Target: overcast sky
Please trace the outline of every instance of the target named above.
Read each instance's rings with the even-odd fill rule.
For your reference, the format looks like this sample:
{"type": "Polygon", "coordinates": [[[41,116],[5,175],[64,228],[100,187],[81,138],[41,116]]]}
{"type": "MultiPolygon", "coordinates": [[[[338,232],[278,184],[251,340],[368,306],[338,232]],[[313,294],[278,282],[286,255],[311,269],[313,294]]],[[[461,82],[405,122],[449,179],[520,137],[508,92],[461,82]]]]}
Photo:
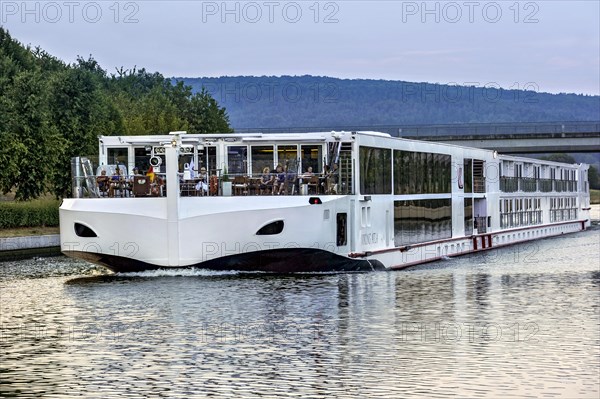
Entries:
{"type": "Polygon", "coordinates": [[[170,76],[194,77],[232,75],[321,75],[344,78],[365,78],[476,85],[498,85],[505,88],[525,88],[554,93],[563,92],[600,95],[600,2],[596,0],[584,1],[468,1],[446,2],[396,1],[190,1],[97,1],[64,0],[29,2],[0,0],[0,22],[20,42],[42,48],[67,62],[73,62],[78,55],[91,55],[110,73],[117,67],[143,67],[170,76]]]}

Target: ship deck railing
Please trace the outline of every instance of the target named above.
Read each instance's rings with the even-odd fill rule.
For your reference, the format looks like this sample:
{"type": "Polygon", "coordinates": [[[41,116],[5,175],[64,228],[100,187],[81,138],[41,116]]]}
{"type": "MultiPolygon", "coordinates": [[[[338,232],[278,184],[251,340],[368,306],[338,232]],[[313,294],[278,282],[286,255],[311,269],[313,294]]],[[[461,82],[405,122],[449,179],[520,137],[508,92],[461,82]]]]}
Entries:
{"type": "Polygon", "coordinates": [[[577,192],[577,181],[573,180],[540,179],[525,177],[512,177],[502,176],[500,179],[500,191],[508,193],[517,192],[541,192],[545,193],[552,192],[577,192]]]}
{"type": "MultiPolygon", "coordinates": [[[[287,173],[284,182],[277,182],[277,176],[274,175],[273,180],[267,184],[263,183],[262,175],[232,174],[225,176],[210,175],[204,178],[183,179],[183,173],[179,177],[179,195],[183,197],[218,197],[243,196],[285,195],[289,196],[312,195],[345,195],[352,194],[352,188],[342,180],[315,174],[311,176],[287,173]]],[[[88,190],[79,197],[102,198],[141,198],[164,197],[168,195],[165,175],[161,173],[152,177],[140,175],[118,182],[118,186],[110,182],[112,188],[109,190],[107,185],[100,187],[94,179],[82,180],[81,185],[87,184],[88,190]]]]}

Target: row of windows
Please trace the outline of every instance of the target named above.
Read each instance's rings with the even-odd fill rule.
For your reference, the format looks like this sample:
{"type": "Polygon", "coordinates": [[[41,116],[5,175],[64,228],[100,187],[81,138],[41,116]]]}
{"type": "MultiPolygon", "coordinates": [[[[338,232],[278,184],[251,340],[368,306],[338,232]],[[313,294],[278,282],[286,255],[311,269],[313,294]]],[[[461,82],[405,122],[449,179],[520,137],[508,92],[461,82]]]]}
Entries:
{"type": "Polygon", "coordinates": [[[442,239],[452,237],[452,212],[451,199],[425,199],[427,200],[394,201],[394,236],[395,246],[399,246],[442,239]]]}
{"type": "Polygon", "coordinates": [[[577,218],[577,211],[579,211],[575,208],[571,208],[573,209],[554,209],[550,210],[550,221],[553,222],[559,222],[563,221],[576,220],[577,218]]]}
{"type": "Polygon", "coordinates": [[[561,197],[557,198],[558,197],[554,197],[550,199],[550,209],[567,209],[576,208],[577,204],[576,197],[569,197],[565,198],[561,197]]]}
{"type": "Polygon", "coordinates": [[[542,214],[542,210],[534,210],[532,211],[520,211],[512,212],[500,213],[500,222],[501,228],[507,228],[525,226],[531,225],[535,225],[543,223],[542,214]]]}
{"type": "Polygon", "coordinates": [[[276,164],[287,165],[288,170],[301,173],[306,171],[308,167],[312,167],[314,173],[322,173],[322,167],[323,162],[321,145],[278,145],[275,147],[272,145],[263,145],[241,146],[227,146],[227,168],[229,174],[239,175],[246,174],[259,175],[265,167],[273,169],[276,164]],[[302,165],[298,165],[299,160],[302,165]]]}
{"type": "Polygon", "coordinates": [[[506,228],[540,224],[542,224],[541,198],[517,198],[515,199],[501,199],[499,204],[500,216],[500,222],[501,228],[506,228]]]}
{"type": "MultiPolygon", "coordinates": [[[[395,195],[414,194],[451,193],[451,155],[393,150],[393,169],[394,173],[393,190],[395,195]]],[[[360,161],[360,193],[365,194],[392,194],[392,150],[388,149],[361,146],[359,151],[360,161]]]]}
{"type": "Polygon", "coordinates": [[[550,222],[559,222],[564,221],[573,220],[577,219],[577,201],[576,197],[554,197],[550,199],[550,222]]]}
{"type": "Polygon", "coordinates": [[[501,199],[499,204],[501,213],[509,213],[514,212],[534,210],[541,210],[541,198],[521,198],[519,199],[501,199]]]}

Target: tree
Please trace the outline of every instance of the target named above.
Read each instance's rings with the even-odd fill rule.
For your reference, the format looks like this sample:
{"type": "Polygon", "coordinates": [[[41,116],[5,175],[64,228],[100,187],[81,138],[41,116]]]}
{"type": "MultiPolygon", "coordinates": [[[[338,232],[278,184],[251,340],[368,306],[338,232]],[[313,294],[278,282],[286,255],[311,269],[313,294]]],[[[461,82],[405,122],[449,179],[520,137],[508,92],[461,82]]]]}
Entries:
{"type": "Polygon", "coordinates": [[[215,132],[228,133],[233,131],[229,125],[229,118],[225,109],[219,106],[212,96],[203,88],[200,92],[192,96],[189,102],[186,112],[186,118],[189,123],[189,133],[213,133],[215,132]]]}
{"type": "Polygon", "coordinates": [[[50,106],[52,123],[61,134],[64,140],[64,150],[57,169],[53,175],[53,192],[58,197],[65,197],[70,191],[70,178],[69,167],[71,158],[77,156],[84,156],[96,154],[97,150],[97,136],[118,134],[123,131],[122,119],[108,97],[102,89],[103,77],[97,70],[89,68],[89,64],[81,64],[65,69],[52,75],[49,82],[50,88],[50,106]]]}
{"type": "Polygon", "coordinates": [[[57,162],[61,157],[64,146],[64,141],[51,121],[48,106],[48,88],[42,72],[34,70],[20,73],[6,94],[3,104],[7,107],[6,111],[7,119],[0,137],[0,162],[4,165],[5,169],[0,180],[0,187],[5,194],[14,189],[16,200],[25,200],[38,197],[48,190],[51,177],[55,168],[61,167],[57,162]]]}

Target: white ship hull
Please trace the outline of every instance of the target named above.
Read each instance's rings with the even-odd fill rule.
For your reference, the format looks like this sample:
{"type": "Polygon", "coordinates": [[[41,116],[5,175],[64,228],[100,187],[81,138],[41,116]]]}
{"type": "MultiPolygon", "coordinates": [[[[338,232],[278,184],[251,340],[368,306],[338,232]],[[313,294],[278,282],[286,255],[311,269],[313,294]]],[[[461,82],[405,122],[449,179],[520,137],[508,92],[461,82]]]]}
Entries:
{"type": "MultiPolygon", "coordinates": [[[[220,270],[258,271],[291,273],[296,272],[366,271],[404,268],[449,257],[459,256],[542,238],[555,236],[584,230],[590,223],[584,219],[552,224],[527,227],[465,237],[433,241],[399,247],[373,244],[368,251],[351,251],[351,244],[340,248],[336,244],[335,224],[322,219],[325,210],[347,209],[350,200],[344,197],[326,198],[322,205],[309,205],[306,197],[299,197],[294,201],[286,201],[286,206],[279,206],[277,197],[260,198],[260,208],[255,198],[248,198],[246,209],[241,209],[239,200],[235,204],[237,209],[207,214],[197,204],[198,200],[209,210],[211,205],[204,200],[189,199],[190,213],[178,225],[178,240],[168,240],[168,223],[165,216],[165,199],[129,199],[128,213],[118,213],[111,210],[111,204],[123,210],[122,200],[103,200],[102,210],[88,208],[94,201],[68,199],[61,208],[61,248],[66,255],[87,260],[119,272],[126,272],[176,267],[193,267],[220,270]],[[256,236],[255,232],[268,220],[285,220],[285,228],[280,237],[256,236]],[[80,238],[68,226],[81,222],[98,233],[98,237],[80,238]],[[170,260],[168,254],[174,252],[172,246],[177,246],[178,258],[170,260]]],[[[360,241],[360,235],[353,235],[352,241],[360,241]]],[[[222,205],[220,197],[212,200],[222,205]]]]}
{"type": "Polygon", "coordinates": [[[60,209],[62,250],[67,255],[81,258],[106,266],[115,271],[135,271],[166,267],[197,267],[223,270],[227,269],[280,272],[311,272],[372,270],[384,268],[379,262],[350,258],[348,246],[340,247],[336,245],[336,222],[324,218],[324,214],[334,215],[337,210],[348,209],[349,198],[341,196],[324,197],[321,205],[310,205],[306,196],[281,198],[276,196],[238,198],[181,198],[181,219],[171,227],[167,218],[167,202],[165,198],[83,200],[79,199],[65,199],[60,209]],[[261,227],[276,220],[284,220],[284,230],[274,238],[269,235],[255,235],[261,227]],[[78,237],[72,227],[76,223],[83,224],[95,232],[97,237],[78,237]]]}

